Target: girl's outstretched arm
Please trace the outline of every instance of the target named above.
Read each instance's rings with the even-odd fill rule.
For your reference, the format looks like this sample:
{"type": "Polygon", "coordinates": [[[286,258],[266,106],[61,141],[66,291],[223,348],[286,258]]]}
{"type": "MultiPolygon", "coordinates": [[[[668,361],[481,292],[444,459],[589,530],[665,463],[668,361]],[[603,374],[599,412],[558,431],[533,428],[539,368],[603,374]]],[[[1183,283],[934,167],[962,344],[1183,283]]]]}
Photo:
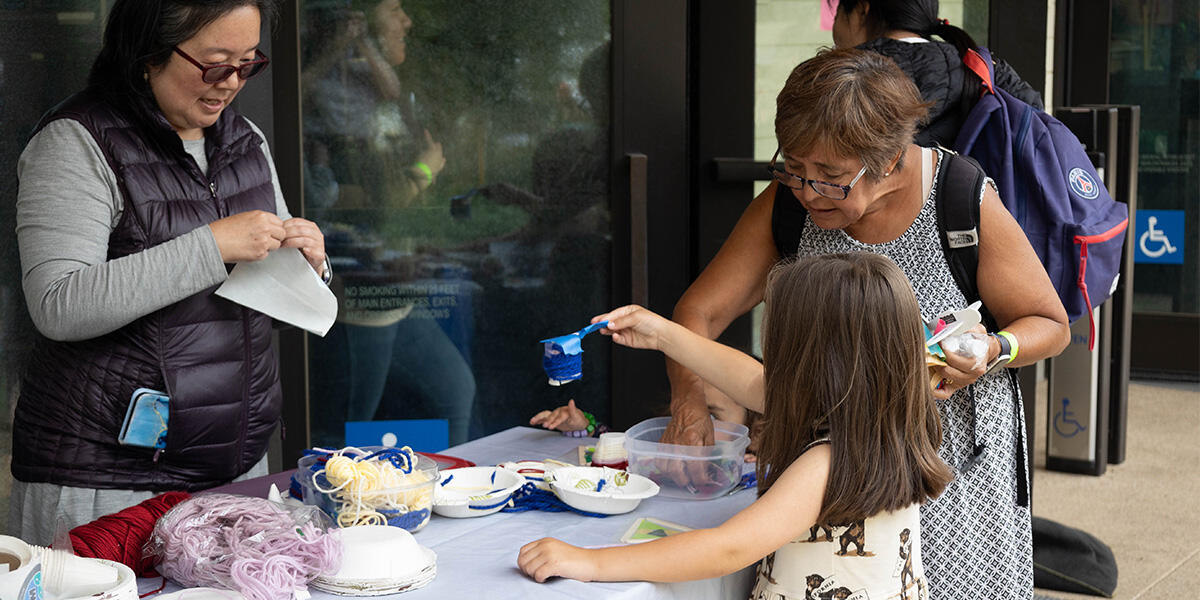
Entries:
{"type": "Polygon", "coordinates": [[[599,549],[579,548],[552,538],[544,538],[521,547],[517,562],[524,573],[541,583],[553,575],[585,581],[687,581],[727,575],[745,567],[807,533],[819,514],[828,476],[830,456],[827,443],[815,447],[796,459],[761,498],[716,528],[696,530],[641,544],[599,549]]]}
{"type": "Polygon", "coordinates": [[[749,355],[699,335],[640,306],[628,305],[593,318],[591,322],[608,321],[608,326],[600,331],[612,336],[613,341],[629,347],[659,350],[715,387],[743,407],[759,412],[763,412],[764,390],[762,364],[749,355]]]}

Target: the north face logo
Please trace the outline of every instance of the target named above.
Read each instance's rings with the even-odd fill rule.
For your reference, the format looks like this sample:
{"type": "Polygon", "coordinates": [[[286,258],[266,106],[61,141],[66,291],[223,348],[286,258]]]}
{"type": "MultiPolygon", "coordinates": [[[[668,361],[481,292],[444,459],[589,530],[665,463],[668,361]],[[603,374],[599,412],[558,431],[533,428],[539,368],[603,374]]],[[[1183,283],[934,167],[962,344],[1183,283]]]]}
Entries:
{"type": "Polygon", "coordinates": [[[972,230],[946,231],[947,243],[950,248],[958,248],[972,246],[978,244],[978,236],[977,229],[970,229],[972,230]]]}

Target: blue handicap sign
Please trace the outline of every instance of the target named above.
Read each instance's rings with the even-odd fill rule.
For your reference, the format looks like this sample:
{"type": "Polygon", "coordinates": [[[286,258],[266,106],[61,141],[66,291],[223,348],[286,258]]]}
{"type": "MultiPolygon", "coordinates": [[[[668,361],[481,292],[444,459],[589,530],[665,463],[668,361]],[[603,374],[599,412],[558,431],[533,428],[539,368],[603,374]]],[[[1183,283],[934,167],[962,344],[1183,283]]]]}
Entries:
{"type": "Polygon", "coordinates": [[[1064,396],[1061,402],[1061,409],[1054,412],[1053,426],[1056,433],[1063,437],[1070,438],[1085,430],[1087,427],[1075,419],[1074,413],[1070,408],[1070,400],[1064,396]]]}
{"type": "Polygon", "coordinates": [[[1136,218],[1135,243],[1135,263],[1183,264],[1185,236],[1184,210],[1138,210],[1136,218]]]}

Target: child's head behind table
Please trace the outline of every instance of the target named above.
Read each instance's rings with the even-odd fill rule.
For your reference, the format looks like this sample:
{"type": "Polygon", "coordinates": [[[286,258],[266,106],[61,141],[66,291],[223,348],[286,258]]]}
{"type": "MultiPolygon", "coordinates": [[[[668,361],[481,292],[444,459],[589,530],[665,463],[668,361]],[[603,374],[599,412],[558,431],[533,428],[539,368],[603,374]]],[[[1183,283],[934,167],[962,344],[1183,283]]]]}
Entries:
{"type": "Polygon", "coordinates": [[[866,252],[805,258],[780,264],[770,273],[766,293],[766,312],[763,324],[765,428],[758,448],[761,495],[813,440],[828,436],[831,441],[830,474],[818,523],[845,523],[936,497],[954,475],[937,454],[942,434],[939,416],[928,382],[919,308],[907,278],[890,259],[866,252]]]}

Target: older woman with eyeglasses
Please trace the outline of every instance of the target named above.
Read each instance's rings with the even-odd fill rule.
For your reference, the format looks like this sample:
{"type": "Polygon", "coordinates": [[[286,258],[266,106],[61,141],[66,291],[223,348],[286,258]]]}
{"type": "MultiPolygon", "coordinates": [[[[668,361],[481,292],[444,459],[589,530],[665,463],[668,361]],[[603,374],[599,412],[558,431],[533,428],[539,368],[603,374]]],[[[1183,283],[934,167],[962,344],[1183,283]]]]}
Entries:
{"type": "Polygon", "coordinates": [[[262,131],[229,106],[250,77],[262,72],[269,60],[259,48],[261,24],[275,13],[273,0],[155,1],[116,0],[109,15],[102,46],[85,90],[52,109],[39,123],[18,164],[17,230],[26,303],[39,335],[27,357],[13,427],[10,533],[40,545],[52,542],[57,516],[76,526],[168,490],[199,490],[243,477],[266,474],[265,451],[281,415],[281,396],[269,317],[213,295],[234,263],[259,261],[278,248],[297,248],[318,275],[329,276],[321,230],[313,222],[289,216],[262,131]]]}
{"type": "MultiPolygon", "coordinates": [[[[917,147],[911,140],[927,109],[913,83],[890,59],[866,50],[826,50],[795,68],[777,99],[776,129],[779,147],[771,166],[775,181],[748,207],[720,251],[675,306],[674,321],[713,339],[734,319],[762,301],[765,278],[772,265],[787,256],[866,251],[888,256],[906,272],[926,317],[965,307],[969,302],[949,269],[939,235],[935,182],[949,162],[967,160],[938,149],[917,147]]],[[[995,321],[985,360],[978,364],[949,352],[934,391],[945,426],[941,456],[958,474],[942,496],[922,508],[923,554],[932,597],[1009,598],[1032,596],[1031,537],[1022,410],[1016,385],[1003,368],[1030,364],[1060,352],[1069,342],[1067,316],[1039,260],[989,180],[966,197],[946,201],[979,202],[977,289],[995,321]]],[[[710,410],[721,418],[741,420],[740,408],[726,406],[695,375],[672,363],[669,368],[673,389],[671,434],[675,443],[711,443],[710,410]]],[[[979,173],[972,162],[968,173],[979,173]]]]}

